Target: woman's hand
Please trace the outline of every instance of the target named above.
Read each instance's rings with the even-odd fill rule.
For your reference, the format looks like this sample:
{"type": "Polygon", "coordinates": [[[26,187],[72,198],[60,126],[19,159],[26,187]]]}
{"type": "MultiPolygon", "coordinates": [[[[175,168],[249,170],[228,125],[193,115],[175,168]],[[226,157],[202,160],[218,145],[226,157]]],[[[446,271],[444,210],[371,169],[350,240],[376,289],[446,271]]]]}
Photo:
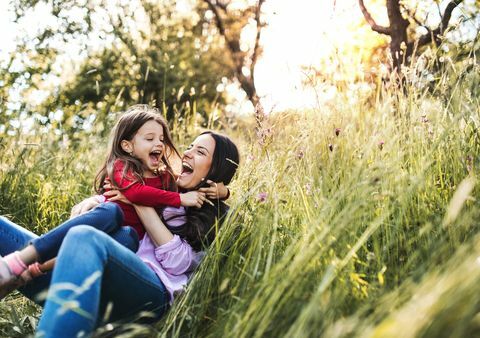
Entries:
{"type": "Polygon", "coordinates": [[[228,198],[229,194],[229,191],[227,187],[221,182],[217,183],[207,179],[206,183],[210,185],[209,187],[204,187],[199,189],[198,191],[205,193],[208,198],[211,199],[224,199],[228,198]]]}
{"type": "Polygon", "coordinates": [[[187,207],[194,207],[201,208],[206,199],[205,193],[197,191],[191,191],[189,192],[180,194],[181,205],[187,207]]]}
{"type": "Polygon", "coordinates": [[[110,201],[118,201],[129,205],[133,205],[124,195],[121,191],[118,190],[113,187],[108,179],[106,179],[103,186],[104,189],[107,190],[103,195],[104,196],[110,201]]]}
{"type": "Polygon", "coordinates": [[[72,218],[78,216],[87,212],[94,208],[100,204],[100,202],[96,196],[92,196],[84,200],[76,205],[72,208],[70,218],[72,218]]]}

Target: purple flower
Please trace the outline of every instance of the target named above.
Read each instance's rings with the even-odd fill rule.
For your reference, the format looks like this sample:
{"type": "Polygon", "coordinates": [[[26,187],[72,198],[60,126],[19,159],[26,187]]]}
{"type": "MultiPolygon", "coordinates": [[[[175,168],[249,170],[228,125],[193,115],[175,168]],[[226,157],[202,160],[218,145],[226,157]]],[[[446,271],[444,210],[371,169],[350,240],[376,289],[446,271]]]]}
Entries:
{"type": "Polygon", "coordinates": [[[265,202],[267,200],[268,194],[265,192],[260,192],[257,196],[258,203],[259,202],[265,202]]]}
{"type": "Polygon", "coordinates": [[[338,137],[341,131],[341,129],[339,128],[335,128],[335,135],[338,137]]]}
{"type": "Polygon", "coordinates": [[[380,142],[379,140],[378,146],[380,150],[382,150],[385,143],[385,141],[381,140],[380,142]]]}

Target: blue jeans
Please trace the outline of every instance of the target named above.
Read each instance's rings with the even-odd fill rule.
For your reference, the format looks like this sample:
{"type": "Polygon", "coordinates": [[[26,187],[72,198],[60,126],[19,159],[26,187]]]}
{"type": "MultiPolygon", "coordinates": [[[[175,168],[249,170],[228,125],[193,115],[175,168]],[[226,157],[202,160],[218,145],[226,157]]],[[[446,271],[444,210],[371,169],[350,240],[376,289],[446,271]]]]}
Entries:
{"type": "MultiPolygon", "coordinates": [[[[40,237],[35,234],[8,220],[7,218],[0,216],[0,255],[4,256],[15,251],[20,250],[29,244],[33,244],[39,253],[41,262],[45,261],[57,256],[61,244],[69,229],[75,226],[82,225],[89,225],[107,233],[118,242],[124,246],[135,252],[138,248],[138,236],[136,232],[133,228],[120,226],[123,221],[123,214],[120,208],[114,203],[104,203],[89,212],[69,220],[65,222],[40,237]]],[[[38,297],[39,294],[48,289],[52,273],[48,273],[35,279],[35,282],[19,289],[25,296],[43,306],[44,300],[38,297]]]]}
{"type": "Polygon", "coordinates": [[[42,263],[52,258],[56,257],[61,244],[68,231],[73,227],[79,225],[88,225],[93,227],[113,236],[118,242],[134,251],[138,250],[138,244],[139,240],[135,230],[129,227],[124,228],[120,226],[123,222],[123,213],[119,207],[114,203],[109,202],[98,205],[95,209],[62,223],[61,225],[30,241],[37,251],[40,257],[39,262],[42,263]]]}
{"type": "MultiPolygon", "coordinates": [[[[76,225],[67,231],[57,255],[57,261],[53,272],[35,279],[19,291],[32,299],[48,287],[48,294],[45,301],[44,310],[38,328],[37,335],[41,337],[75,337],[82,331],[87,336],[104,321],[113,321],[134,317],[142,311],[148,311],[153,315],[152,320],[157,320],[167,310],[170,298],[166,289],[158,277],[139,257],[105,233],[90,226],[76,225]]],[[[22,248],[37,236],[4,218],[0,217],[0,254],[4,255],[22,248]]],[[[114,210],[119,207],[113,204],[115,207],[107,207],[114,210]]]]}

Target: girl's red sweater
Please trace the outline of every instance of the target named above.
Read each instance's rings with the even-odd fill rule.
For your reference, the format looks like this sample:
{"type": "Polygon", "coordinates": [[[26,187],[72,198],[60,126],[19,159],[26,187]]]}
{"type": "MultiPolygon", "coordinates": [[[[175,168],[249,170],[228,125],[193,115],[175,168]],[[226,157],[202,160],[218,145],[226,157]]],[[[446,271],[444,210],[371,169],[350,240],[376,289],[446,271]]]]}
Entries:
{"type": "MultiPolygon", "coordinates": [[[[121,192],[131,203],[141,205],[153,207],[162,207],[167,206],[180,207],[180,197],[179,193],[165,190],[164,189],[170,186],[172,178],[170,174],[166,171],[153,178],[143,178],[144,183],[136,181],[136,179],[130,172],[123,176],[124,163],[120,161],[116,161],[114,165],[114,179],[120,188],[127,188],[121,192]]],[[[138,234],[141,240],[146,232],[133,206],[119,201],[113,201],[120,206],[124,214],[124,226],[130,226],[134,228],[138,234]]]]}

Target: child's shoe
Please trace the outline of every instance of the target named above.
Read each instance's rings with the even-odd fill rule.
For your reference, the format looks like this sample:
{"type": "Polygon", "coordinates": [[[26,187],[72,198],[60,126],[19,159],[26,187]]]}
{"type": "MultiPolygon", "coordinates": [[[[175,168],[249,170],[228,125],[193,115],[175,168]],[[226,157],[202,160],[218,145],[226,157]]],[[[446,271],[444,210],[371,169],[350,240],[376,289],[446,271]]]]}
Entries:
{"type": "Polygon", "coordinates": [[[9,266],[3,257],[0,256],[0,299],[1,299],[6,295],[12,291],[11,289],[14,284],[16,284],[17,280],[19,279],[18,277],[14,275],[9,266]]]}
{"type": "Polygon", "coordinates": [[[16,277],[12,271],[11,270],[8,264],[5,259],[1,256],[0,257],[0,289],[1,289],[6,285],[12,282],[16,277]]]}

